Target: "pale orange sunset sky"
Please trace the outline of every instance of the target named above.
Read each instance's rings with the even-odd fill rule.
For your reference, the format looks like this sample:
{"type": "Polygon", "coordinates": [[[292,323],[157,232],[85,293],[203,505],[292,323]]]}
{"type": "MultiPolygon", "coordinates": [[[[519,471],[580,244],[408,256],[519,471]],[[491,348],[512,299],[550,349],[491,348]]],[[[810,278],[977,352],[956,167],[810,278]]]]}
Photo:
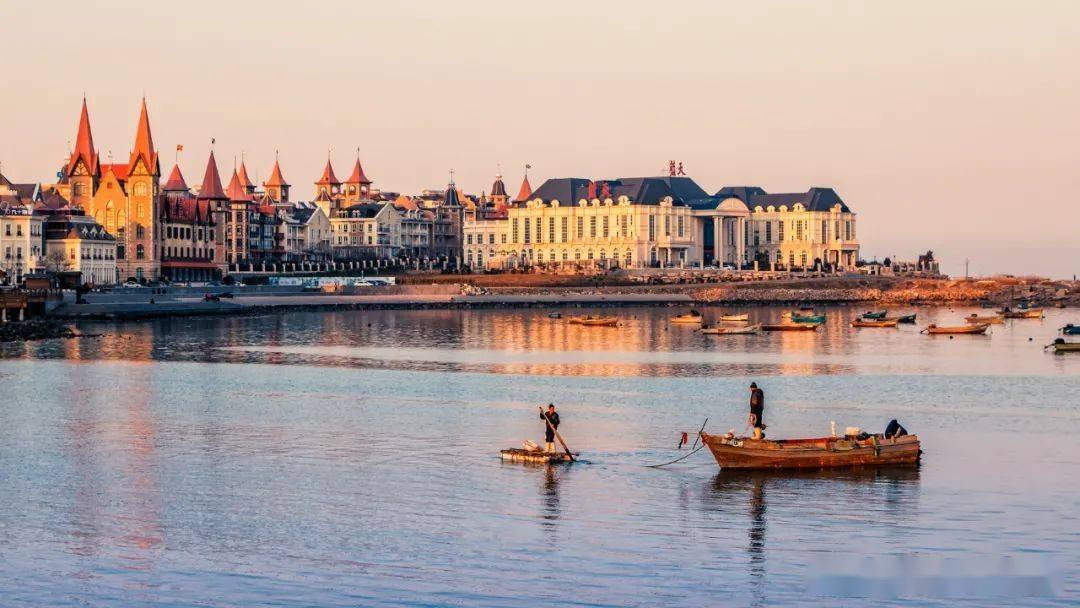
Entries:
{"type": "Polygon", "coordinates": [[[189,182],[199,182],[212,136],[225,175],[243,149],[253,172],[265,179],[277,148],[296,198],[308,198],[331,145],[339,178],[347,174],[357,146],[368,174],[382,189],[406,192],[445,185],[450,167],[467,192],[489,190],[498,162],[515,192],[527,161],[534,187],[548,177],[608,178],[662,173],[668,159],[681,159],[690,174],[710,193],[725,185],[760,185],[770,192],[801,191],[812,185],[833,186],[858,213],[863,257],[910,256],[932,247],[950,273],[962,273],[966,256],[974,273],[1003,272],[1071,276],[1080,270],[1080,76],[1080,2],[388,2],[145,2],[94,8],[85,3],[0,1],[0,22],[5,24],[0,59],[0,160],[4,174],[14,181],[50,181],[74,136],[82,93],[87,93],[95,142],[102,154],[124,159],[132,144],[140,96],[147,94],[154,137],[168,172],[176,143],[186,147],[180,164],[189,182]]]}

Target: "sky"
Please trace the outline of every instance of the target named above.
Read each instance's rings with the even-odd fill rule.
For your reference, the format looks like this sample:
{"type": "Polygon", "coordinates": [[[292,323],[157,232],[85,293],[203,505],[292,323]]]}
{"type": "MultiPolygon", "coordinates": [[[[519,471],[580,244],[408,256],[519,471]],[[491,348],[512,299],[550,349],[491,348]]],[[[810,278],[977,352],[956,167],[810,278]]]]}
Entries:
{"type": "Polygon", "coordinates": [[[550,177],[606,178],[662,174],[673,158],[710,193],[726,185],[758,185],[770,192],[801,192],[812,186],[832,186],[857,214],[863,258],[911,258],[931,248],[949,274],[963,275],[966,258],[972,274],[1036,274],[1064,279],[1080,271],[1080,71],[1080,2],[785,2],[489,1],[419,2],[144,2],[87,11],[85,3],[0,1],[0,22],[7,24],[0,52],[0,168],[13,182],[50,181],[70,150],[83,93],[88,97],[94,140],[104,159],[124,160],[132,145],[140,100],[145,93],[165,174],[172,167],[177,143],[185,146],[179,163],[190,184],[200,182],[212,137],[223,175],[231,173],[234,157],[244,154],[253,177],[267,178],[277,150],[295,199],[309,199],[329,152],[339,178],[347,178],[358,147],[365,171],[379,189],[407,193],[445,186],[452,167],[458,184],[471,194],[489,189],[500,166],[510,192],[516,192],[527,162],[533,187],[550,177]]]}

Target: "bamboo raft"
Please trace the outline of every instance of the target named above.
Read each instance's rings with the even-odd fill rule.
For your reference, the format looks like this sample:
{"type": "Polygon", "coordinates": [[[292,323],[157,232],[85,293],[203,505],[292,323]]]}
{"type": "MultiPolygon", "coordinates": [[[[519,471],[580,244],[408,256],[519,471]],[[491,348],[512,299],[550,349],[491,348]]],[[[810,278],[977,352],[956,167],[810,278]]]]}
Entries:
{"type": "Polygon", "coordinates": [[[499,455],[503,461],[542,464],[548,464],[568,462],[572,462],[573,460],[570,455],[564,452],[551,453],[538,450],[526,450],[518,448],[502,449],[499,455]]]}
{"type": "Polygon", "coordinates": [[[921,456],[920,443],[917,434],[886,438],[879,433],[864,440],[845,437],[830,437],[780,440],[754,439],[746,437],[721,436],[701,433],[702,442],[707,446],[722,469],[760,469],[769,470],[792,469],[816,469],[886,465],[915,465],[921,456]]]}

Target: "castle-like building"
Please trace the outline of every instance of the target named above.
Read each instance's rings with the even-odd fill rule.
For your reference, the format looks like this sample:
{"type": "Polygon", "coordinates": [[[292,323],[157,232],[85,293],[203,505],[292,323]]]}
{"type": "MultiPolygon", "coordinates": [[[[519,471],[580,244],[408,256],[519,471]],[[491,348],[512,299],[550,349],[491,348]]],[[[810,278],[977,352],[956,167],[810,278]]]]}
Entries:
{"type": "Polygon", "coordinates": [[[161,256],[157,246],[161,237],[156,229],[160,208],[160,163],[153,142],[145,99],[142,103],[133,146],[126,163],[102,162],[94,144],[87,104],[84,97],[74,147],[68,161],[59,173],[60,180],[55,189],[74,206],[81,208],[117,240],[117,270],[122,280],[130,277],[139,280],[159,277],[161,272],[161,256]]]}

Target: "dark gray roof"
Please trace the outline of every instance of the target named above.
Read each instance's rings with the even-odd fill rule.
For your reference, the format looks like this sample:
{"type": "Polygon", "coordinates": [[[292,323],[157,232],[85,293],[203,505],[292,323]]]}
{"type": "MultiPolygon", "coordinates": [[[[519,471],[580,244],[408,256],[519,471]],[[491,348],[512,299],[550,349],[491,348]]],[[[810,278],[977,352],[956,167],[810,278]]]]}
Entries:
{"type": "Polygon", "coordinates": [[[347,217],[366,218],[373,218],[380,212],[384,204],[370,203],[360,203],[343,209],[347,217]]]}
{"type": "Polygon", "coordinates": [[[686,205],[689,200],[700,197],[708,197],[707,193],[691,179],[687,177],[628,177],[609,180],[601,180],[593,181],[581,178],[563,178],[549,179],[533,192],[529,199],[539,198],[545,201],[558,200],[562,203],[575,203],[582,199],[605,198],[605,193],[613,199],[625,196],[636,204],[655,205],[667,197],[671,197],[675,205],[686,205]]]}
{"type": "Polygon", "coordinates": [[[505,185],[502,179],[502,175],[497,175],[491,189],[491,196],[507,196],[505,185]]]}
{"type": "Polygon", "coordinates": [[[461,204],[458,196],[458,192],[455,184],[451,182],[445,191],[442,203],[445,206],[460,206],[461,204]]]}
{"type": "Polygon", "coordinates": [[[768,194],[762,188],[754,186],[741,186],[739,187],[725,187],[718,191],[714,198],[723,199],[732,197],[739,198],[752,209],[757,206],[765,208],[771,205],[775,207],[786,206],[790,208],[800,202],[808,211],[829,211],[838,203],[841,207],[842,213],[851,211],[833,188],[813,187],[804,193],[788,193],[768,194]]]}

